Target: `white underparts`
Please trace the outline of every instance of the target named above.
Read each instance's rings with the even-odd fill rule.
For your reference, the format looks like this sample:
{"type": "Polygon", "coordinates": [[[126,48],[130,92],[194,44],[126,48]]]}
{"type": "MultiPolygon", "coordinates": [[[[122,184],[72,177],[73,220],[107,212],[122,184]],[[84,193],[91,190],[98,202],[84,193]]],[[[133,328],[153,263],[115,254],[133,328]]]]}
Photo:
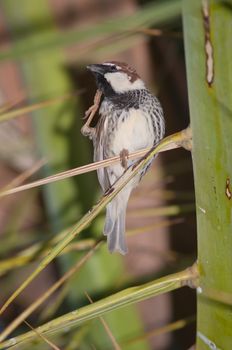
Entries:
{"type": "Polygon", "coordinates": [[[121,115],[119,119],[119,123],[117,131],[112,139],[112,148],[115,154],[119,154],[123,148],[131,152],[148,147],[152,147],[154,138],[153,130],[148,121],[146,117],[142,111],[132,108],[131,108],[129,113],[125,111],[121,115]]]}

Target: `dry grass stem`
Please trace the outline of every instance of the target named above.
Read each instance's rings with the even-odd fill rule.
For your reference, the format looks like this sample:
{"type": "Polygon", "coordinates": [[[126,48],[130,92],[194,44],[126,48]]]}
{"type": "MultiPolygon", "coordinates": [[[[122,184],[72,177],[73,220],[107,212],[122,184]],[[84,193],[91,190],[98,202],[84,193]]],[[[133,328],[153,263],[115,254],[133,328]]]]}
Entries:
{"type": "Polygon", "coordinates": [[[48,162],[44,159],[40,159],[30,168],[26,170],[15,178],[7,185],[0,190],[0,193],[3,192],[10,190],[13,187],[17,187],[38,171],[48,162]]]}
{"type": "MultiPolygon", "coordinates": [[[[113,348],[116,350],[121,350],[121,348],[117,342],[113,334],[108,325],[104,319],[103,317],[99,317],[100,320],[104,328],[110,339],[112,343],[113,348]]],[[[93,300],[91,298],[88,294],[89,293],[85,292],[87,298],[91,304],[93,304],[93,300]]]]}
{"type": "Polygon", "coordinates": [[[138,28],[140,29],[135,30],[135,32],[140,33],[142,33],[151,36],[164,36],[176,38],[182,38],[183,36],[181,32],[178,32],[164,31],[160,29],[142,28],[138,28]]]}
{"type": "MultiPolygon", "coordinates": [[[[98,169],[112,165],[117,163],[121,161],[120,156],[114,156],[116,157],[109,158],[105,160],[92,163],[76,168],[71,169],[54,175],[49,176],[43,179],[39,180],[23,185],[4,191],[0,192],[0,197],[2,197],[19,192],[33,188],[65,179],[75,176],[94,171],[98,169]]],[[[150,150],[150,148],[147,148],[140,151],[134,152],[128,155],[128,159],[137,159],[146,155],[150,150]]],[[[162,152],[182,147],[174,142],[165,147],[159,152],[162,152]]]]}
{"type": "Polygon", "coordinates": [[[142,335],[127,341],[123,344],[134,344],[143,340],[147,339],[152,338],[159,335],[175,331],[181,329],[194,322],[196,318],[197,317],[194,316],[176,321],[159,328],[155,328],[155,329],[145,333],[145,334],[142,335]]]}
{"type": "Polygon", "coordinates": [[[115,182],[114,186],[110,188],[94,206],[82,217],[55,247],[53,247],[46,257],[45,257],[35,269],[25,280],[12,294],[7,300],[1,308],[0,313],[2,314],[4,311],[21,292],[27,287],[30,282],[34,280],[37,275],[53,260],[58,256],[61,252],[80,232],[90,224],[93,220],[102,210],[122,189],[126,185],[147,163],[150,160],[163,149],[173,148],[173,144],[176,145],[180,145],[185,142],[188,136],[185,130],[180,132],[179,132],[165,138],[157,145],[147,152],[146,156],[142,158],[131,167],[127,168],[122,176],[115,182]]]}
{"type": "Polygon", "coordinates": [[[70,99],[75,97],[80,94],[83,90],[76,92],[72,93],[68,93],[62,96],[61,96],[51,99],[20,108],[8,111],[1,115],[0,116],[0,123],[4,121],[12,119],[20,116],[24,114],[30,113],[39,109],[54,105],[63,101],[70,100],[70,99]]]}
{"type": "Polygon", "coordinates": [[[17,105],[21,103],[25,100],[25,95],[24,97],[20,97],[16,99],[13,101],[8,101],[1,105],[0,106],[0,117],[5,113],[9,112],[11,110],[17,106],[17,105]]]}
{"type": "Polygon", "coordinates": [[[52,349],[57,350],[62,350],[58,347],[44,336],[44,335],[39,333],[38,330],[33,327],[25,320],[24,321],[24,322],[29,328],[35,332],[38,337],[39,337],[45,342],[49,345],[50,345],[52,349]]]}

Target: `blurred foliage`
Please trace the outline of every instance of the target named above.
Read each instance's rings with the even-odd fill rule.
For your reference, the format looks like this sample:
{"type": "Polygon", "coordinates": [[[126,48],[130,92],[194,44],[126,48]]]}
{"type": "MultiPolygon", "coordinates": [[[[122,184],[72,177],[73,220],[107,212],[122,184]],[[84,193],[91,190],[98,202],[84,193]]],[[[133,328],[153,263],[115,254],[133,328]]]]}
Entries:
{"type": "MultiPolygon", "coordinates": [[[[54,30],[53,23],[51,19],[51,14],[48,8],[47,3],[42,1],[39,11],[29,10],[27,1],[24,0],[21,7],[23,10],[20,18],[19,14],[20,12],[16,5],[16,0],[9,0],[9,4],[2,3],[3,10],[11,9],[10,13],[12,20],[10,25],[17,45],[14,45],[9,49],[4,50],[0,55],[0,59],[7,59],[18,58],[25,56],[37,54],[41,54],[44,49],[47,56],[56,48],[69,46],[67,45],[91,41],[94,33],[94,39],[100,39],[99,43],[93,45],[91,52],[87,52],[92,56],[97,48],[101,47],[102,43],[107,46],[105,39],[111,35],[119,35],[118,41],[122,40],[121,35],[126,35],[136,33],[138,29],[157,24],[162,25],[171,21],[181,14],[181,0],[162,1],[158,2],[154,1],[150,4],[141,8],[133,14],[129,15],[123,15],[111,18],[96,24],[91,24],[75,30],[66,31],[63,33],[58,30],[54,30]],[[28,10],[30,23],[22,21],[28,10]]],[[[113,39],[113,47],[120,42],[114,42],[117,37],[113,39]]]]}
{"type": "MultiPolygon", "coordinates": [[[[74,83],[70,75],[70,66],[66,49],[73,45],[72,61],[76,59],[84,63],[87,58],[93,60],[106,55],[113,55],[137,44],[142,36],[140,30],[154,25],[169,30],[181,14],[181,2],[176,0],[164,1],[150,1],[150,5],[142,6],[131,15],[118,15],[98,23],[61,31],[57,26],[47,0],[34,1],[28,0],[19,1],[9,0],[0,3],[3,15],[9,29],[11,42],[0,54],[0,61],[12,60],[18,65],[29,102],[28,106],[9,111],[2,108],[0,121],[12,119],[21,114],[30,112],[33,119],[33,130],[38,158],[46,158],[47,164],[39,171],[42,177],[91,162],[92,158],[90,144],[80,133],[84,111],[84,103],[78,83],[74,83]],[[82,51],[78,45],[85,43],[86,47],[82,51]],[[77,91],[77,97],[69,99],[77,91]]],[[[191,270],[184,271],[155,280],[141,286],[125,289],[127,285],[133,286],[143,282],[133,278],[125,267],[121,257],[109,254],[104,243],[94,253],[54,296],[47,305],[32,315],[33,327],[37,327],[39,318],[48,321],[59,332],[51,337],[54,344],[66,349],[91,349],[92,345],[98,349],[109,349],[113,347],[112,341],[97,316],[113,310],[104,317],[113,335],[119,344],[123,343],[123,349],[148,349],[149,345],[140,315],[134,304],[140,300],[181,287],[189,279],[194,278],[191,270]],[[76,328],[81,313],[85,315],[88,310],[88,322],[76,328]],[[86,291],[94,301],[90,306],[85,293],[86,291]],[[113,304],[106,304],[110,300],[113,304]]],[[[52,259],[56,257],[57,247],[64,248],[69,241],[67,249],[53,264],[56,274],[62,276],[85,257],[92,248],[102,231],[103,217],[99,216],[77,239],[70,243],[72,235],[77,227],[81,232],[82,225],[75,224],[89,209],[98,198],[96,174],[86,174],[67,180],[47,185],[42,190],[43,225],[22,232],[21,226],[25,211],[30,213],[30,204],[37,192],[30,191],[23,198],[20,209],[12,210],[12,225],[5,228],[9,235],[4,241],[4,259],[0,264],[3,275],[4,295],[12,292],[12,281],[17,273],[12,270],[16,267],[30,267],[30,263],[44,258],[37,267],[42,270],[45,265],[48,250],[54,253],[52,259]]],[[[194,211],[193,193],[160,192],[161,199],[174,201],[160,208],[148,208],[139,214],[145,217],[162,216],[166,226],[173,225],[167,216],[183,216],[194,211]]],[[[25,333],[28,328],[21,326],[13,335],[22,334],[20,338],[32,334],[36,342],[25,344],[22,348],[44,349],[49,348],[38,336],[35,332],[25,333]]],[[[169,273],[189,265],[193,259],[192,255],[179,262],[174,259],[170,265],[169,273]]],[[[175,176],[186,171],[182,164],[174,164],[172,172],[175,176]]],[[[166,332],[187,326],[188,320],[175,327],[167,327],[166,332]]],[[[13,345],[18,338],[11,338],[3,347],[13,345]]],[[[78,74],[83,70],[81,65],[74,64],[74,69],[78,74]]],[[[159,271],[155,278],[165,272],[159,271]]],[[[147,228],[141,226],[140,233],[147,228]]],[[[4,327],[11,322],[5,321],[4,327]]],[[[21,280],[20,288],[25,281],[21,280]]],[[[130,214],[138,216],[136,212],[130,214]]],[[[40,326],[37,331],[43,330],[40,326]]]]}

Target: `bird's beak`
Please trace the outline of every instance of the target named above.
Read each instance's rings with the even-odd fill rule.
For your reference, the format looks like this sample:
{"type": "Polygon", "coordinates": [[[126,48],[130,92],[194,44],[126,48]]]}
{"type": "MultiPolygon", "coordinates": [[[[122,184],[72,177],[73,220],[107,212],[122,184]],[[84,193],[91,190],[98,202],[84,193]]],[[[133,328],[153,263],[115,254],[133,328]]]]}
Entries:
{"type": "Polygon", "coordinates": [[[104,65],[100,64],[90,64],[92,65],[88,65],[87,68],[89,70],[94,73],[98,73],[102,75],[104,75],[105,71],[105,69],[104,65]]]}

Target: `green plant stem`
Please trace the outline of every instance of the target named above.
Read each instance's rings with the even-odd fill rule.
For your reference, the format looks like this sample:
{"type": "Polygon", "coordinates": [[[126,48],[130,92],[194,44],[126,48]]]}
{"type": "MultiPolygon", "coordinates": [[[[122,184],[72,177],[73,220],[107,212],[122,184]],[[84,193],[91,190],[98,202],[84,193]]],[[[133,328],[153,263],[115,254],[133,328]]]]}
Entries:
{"type": "Polygon", "coordinates": [[[197,344],[196,349],[200,350],[217,349],[230,350],[232,346],[232,314],[231,310],[232,280],[232,203],[231,197],[232,169],[231,153],[232,147],[232,111],[231,107],[232,95],[232,70],[231,66],[232,48],[231,42],[232,32],[232,14],[230,1],[204,0],[196,0],[192,1],[183,1],[184,34],[191,124],[193,136],[193,146],[192,150],[195,188],[196,194],[196,204],[199,272],[200,274],[197,301],[197,344]]]}
{"type": "Polygon", "coordinates": [[[41,296],[26,309],[16,318],[15,318],[13,322],[10,323],[8,327],[5,328],[1,335],[1,338],[4,339],[11,333],[28,317],[46,300],[59,288],[78,271],[79,271],[82,266],[88,261],[97,249],[101,246],[102,242],[95,243],[95,246],[90,250],[70,269],[57,281],[41,296]]]}
{"type": "MultiPolygon", "coordinates": [[[[86,321],[96,318],[116,309],[147,299],[154,296],[168,292],[187,285],[194,285],[198,277],[198,273],[196,265],[177,273],[172,274],[145,284],[138,286],[129,288],[110,296],[71,312],[47,323],[35,329],[41,334],[53,333],[58,331],[67,330],[67,327],[71,327],[79,325],[86,321]]],[[[0,349],[6,348],[10,346],[19,344],[25,341],[32,341],[36,336],[35,331],[31,331],[6,341],[0,344],[0,349]]]]}

